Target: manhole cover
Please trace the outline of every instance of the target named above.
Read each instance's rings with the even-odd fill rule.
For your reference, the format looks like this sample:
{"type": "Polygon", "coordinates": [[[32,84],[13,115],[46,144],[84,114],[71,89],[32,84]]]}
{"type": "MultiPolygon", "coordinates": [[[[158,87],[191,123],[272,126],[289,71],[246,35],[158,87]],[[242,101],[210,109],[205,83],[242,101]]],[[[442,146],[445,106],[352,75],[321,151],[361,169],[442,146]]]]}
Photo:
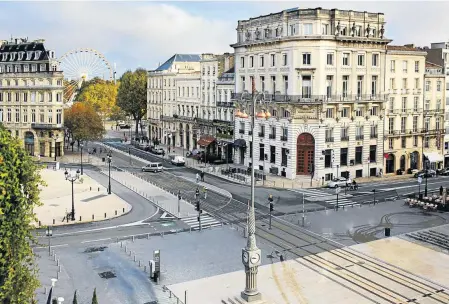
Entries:
{"type": "Polygon", "coordinates": [[[99,276],[104,279],[109,279],[114,278],[116,277],[115,273],[114,273],[111,271],[107,271],[105,272],[99,273],[99,276]]]}
{"type": "Polygon", "coordinates": [[[84,253],[88,253],[97,252],[103,251],[108,247],[106,246],[102,246],[100,247],[90,247],[85,249],[84,253]]]}

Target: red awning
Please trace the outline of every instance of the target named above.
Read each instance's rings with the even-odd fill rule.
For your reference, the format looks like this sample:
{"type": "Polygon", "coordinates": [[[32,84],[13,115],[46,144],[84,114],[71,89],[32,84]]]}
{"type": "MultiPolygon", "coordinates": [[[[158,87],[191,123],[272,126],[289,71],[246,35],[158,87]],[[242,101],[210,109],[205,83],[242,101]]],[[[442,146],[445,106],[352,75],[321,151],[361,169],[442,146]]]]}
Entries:
{"type": "Polygon", "coordinates": [[[201,136],[197,143],[200,147],[201,146],[205,147],[209,145],[216,140],[213,136],[209,135],[205,135],[201,136]]]}

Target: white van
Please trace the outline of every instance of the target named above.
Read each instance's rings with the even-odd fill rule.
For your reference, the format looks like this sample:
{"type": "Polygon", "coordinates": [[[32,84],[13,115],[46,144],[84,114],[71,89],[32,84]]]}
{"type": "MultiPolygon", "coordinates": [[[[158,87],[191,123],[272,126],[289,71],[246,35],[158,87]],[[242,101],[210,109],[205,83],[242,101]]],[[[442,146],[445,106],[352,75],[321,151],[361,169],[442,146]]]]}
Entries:
{"type": "Polygon", "coordinates": [[[162,172],[163,168],[162,164],[160,163],[149,163],[149,164],[143,167],[142,168],[142,172],[162,172]]]}
{"type": "Polygon", "coordinates": [[[174,156],[170,156],[171,158],[171,162],[172,164],[177,166],[181,166],[185,165],[185,158],[183,156],[175,155],[174,156]]]}

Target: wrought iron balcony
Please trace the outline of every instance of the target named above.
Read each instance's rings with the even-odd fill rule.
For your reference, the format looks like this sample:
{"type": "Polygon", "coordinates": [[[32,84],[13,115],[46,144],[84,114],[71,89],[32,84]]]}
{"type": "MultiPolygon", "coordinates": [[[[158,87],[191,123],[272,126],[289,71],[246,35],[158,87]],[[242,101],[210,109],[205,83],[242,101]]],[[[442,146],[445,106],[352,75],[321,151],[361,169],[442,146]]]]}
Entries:
{"type": "Polygon", "coordinates": [[[341,141],[349,141],[349,136],[341,136],[341,141]]]}
{"type": "Polygon", "coordinates": [[[37,123],[31,123],[31,128],[36,129],[46,130],[59,129],[63,129],[63,125],[61,124],[55,124],[37,123]]]}
{"type": "Polygon", "coordinates": [[[376,139],[378,136],[378,134],[376,133],[370,133],[370,138],[372,139],[376,139]]]}
{"type": "Polygon", "coordinates": [[[232,102],[226,102],[218,101],[216,104],[217,107],[223,107],[232,108],[234,107],[234,103],[232,102]]]}
{"type": "Polygon", "coordinates": [[[232,134],[220,133],[216,133],[217,140],[218,139],[233,139],[233,135],[232,134]]]}
{"type": "Polygon", "coordinates": [[[326,137],[325,140],[325,142],[334,142],[334,137],[326,137]]]}
{"type": "MultiPolygon", "coordinates": [[[[341,103],[351,103],[356,101],[359,102],[371,102],[375,101],[382,102],[386,101],[389,96],[384,94],[372,95],[328,95],[310,95],[306,94],[300,95],[271,94],[265,94],[257,93],[257,100],[261,99],[267,101],[285,103],[313,104],[341,103]]],[[[242,101],[240,100],[248,101],[252,100],[252,94],[248,93],[232,93],[231,99],[235,101],[242,101]]]]}
{"type": "Polygon", "coordinates": [[[364,139],[364,135],[356,135],[356,140],[363,140],[364,139]]]}
{"type": "Polygon", "coordinates": [[[288,136],[281,136],[280,139],[282,141],[288,141],[288,136]]]}
{"type": "Polygon", "coordinates": [[[265,137],[265,134],[263,132],[259,132],[258,135],[260,137],[265,137]]]}
{"type": "Polygon", "coordinates": [[[269,139],[275,139],[276,137],[276,135],[274,134],[269,134],[269,139]]]}
{"type": "Polygon", "coordinates": [[[239,129],[239,134],[245,134],[245,130],[243,129],[239,129]]]}

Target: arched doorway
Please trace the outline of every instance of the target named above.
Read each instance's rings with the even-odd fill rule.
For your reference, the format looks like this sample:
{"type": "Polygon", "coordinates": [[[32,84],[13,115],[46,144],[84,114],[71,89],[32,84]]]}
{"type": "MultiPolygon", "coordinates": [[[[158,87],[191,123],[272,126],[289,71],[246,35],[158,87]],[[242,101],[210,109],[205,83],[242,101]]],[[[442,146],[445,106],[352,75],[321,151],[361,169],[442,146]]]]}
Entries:
{"type": "Polygon", "coordinates": [[[402,155],[400,159],[400,169],[404,171],[405,171],[406,163],[406,156],[404,155],[402,155]]]}
{"type": "Polygon", "coordinates": [[[419,159],[419,152],[415,151],[410,154],[410,169],[418,169],[419,159]]]}
{"type": "Polygon", "coordinates": [[[389,154],[387,159],[386,160],[386,173],[394,173],[395,169],[395,156],[393,154],[389,154]]]}
{"type": "Polygon", "coordinates": [[[307,175],[314,171],[314,160],[315,142],[314,138],[311,134],[307,133],[303,133],[298,136],[297,141],[297,154],[296,175],[307,175]]]}
{"type": "Polygon", "coordinates": [[[25,148],[28,154],[33,156],[34,154],[34,135],[32,132],[28,131],[27,131],[24,138],[25,148]]]}

